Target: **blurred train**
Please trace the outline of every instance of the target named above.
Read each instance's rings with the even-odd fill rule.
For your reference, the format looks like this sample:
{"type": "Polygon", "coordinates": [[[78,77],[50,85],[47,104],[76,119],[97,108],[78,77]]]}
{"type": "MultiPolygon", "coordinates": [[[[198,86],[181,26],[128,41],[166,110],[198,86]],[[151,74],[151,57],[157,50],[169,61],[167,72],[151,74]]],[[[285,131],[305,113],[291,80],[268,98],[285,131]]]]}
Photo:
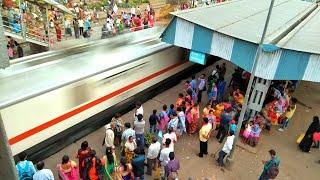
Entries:
{"type": "Polygon", "coordinates": [[[143,102],[178,83],[183,78],[189,76],[191,71],[200,70],[203,66],[195,65],[186,61],[188,52],[181,48],[161,43],[152,46],[150,53],[147,53],[134,60],[112,68],[104,72],[46,93],[10,106],[1,110],[1,113],[13,155],[16,157],[18,153],[25,151],[30,155],[29,159],[36,161],[37,160],[43,159],[60,150],[84,136],[96,130],[106,124],[116,112],[124,113],[133,108],[136,100],[143,102]]]}

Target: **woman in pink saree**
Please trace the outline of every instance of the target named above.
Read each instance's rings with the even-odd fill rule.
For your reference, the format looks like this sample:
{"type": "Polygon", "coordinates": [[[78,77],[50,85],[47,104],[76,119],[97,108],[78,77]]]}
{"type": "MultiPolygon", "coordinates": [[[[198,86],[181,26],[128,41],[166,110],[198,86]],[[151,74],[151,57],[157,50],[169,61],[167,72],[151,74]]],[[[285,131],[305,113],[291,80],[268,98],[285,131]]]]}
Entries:
{"type": "Polygon", "coordinates": [[[165,130],[166,130],[169,119],[169,118],[167,114],[167,105],[163,105],[163,109],[160,113],[159,116],[160,118],[158,122],[158,130],[163,132],[163,134],[165,130]]]}
{"type": "Polygon", "coordinates": [[[62,159],[62,163],[57,165],[57,169],[59,177],[60,180],[79,180],[79,170],[76,163],[73,161],[69,160],[69,157],[66,155],[64,155],[62,159]]]}

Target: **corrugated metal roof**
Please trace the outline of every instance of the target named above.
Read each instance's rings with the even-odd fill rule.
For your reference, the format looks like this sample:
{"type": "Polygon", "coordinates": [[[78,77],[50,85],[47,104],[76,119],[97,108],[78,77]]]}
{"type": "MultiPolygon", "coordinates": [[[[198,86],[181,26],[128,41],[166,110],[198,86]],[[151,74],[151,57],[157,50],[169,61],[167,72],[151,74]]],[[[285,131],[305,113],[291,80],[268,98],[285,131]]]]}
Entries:
{"type": "Polygon", "coordinates": [[[72,15],[74,14],[67,8],[63,5],[53,0],[42,0],[49,4],[56,7],[65,12],[72,15]]]}
{"type": "MultiPolygon", "coordinates": [[[[185,11],[182,11],[171,13],[175,16],[223,34],[254,43],[258,43],[260,40],[270,3],[270,0],[235,0],[233,1],[227,1],[227,2],[185,11]]],[[[274,43],[280,47],[285,44],[284,48],[291,48],[299,51],[312,50],[312,53],[316,53],[320,54],[320,50],[319,46],[320,42],[320,32],[315,30],[320,29],[320,22],[319,14],[310,21],[317,21],[315,22],[308,22],[304,29],[310,29],[309,27],[313,28],[312,32],[309,30],[302,30],[301,33],[305,33],[303,38],[312,39],[312,42],[306,42],[290,37],[291,42],[284,42],[277,44],[283,38],[284,33],[290,28],[295,27],[296,23],[302,20],[317,8],[318,4],[297,0],[276,0],[275,2],[268,29],[265,43],[274,43]],[[295,40],[300,41],[298,44],[295,40]]]]}
{"type": "Polygon", "coordinates": [[[74,15],[68,8],[61,4],[53,0],[26,0],[28,1],[37,3],[42,4],[48,4],[52,6],[56,7],[62,11],[66,13],[70,14],[74,16],[74,15]]]}
{"type": "Polygon", "coordinates": [[[305,21],[300,24],[286,36],[276,45],[278,46],[287,49],[312,53],[320,54],[320,7],[318,7],[309,17],[305,19],[305,21]]]}
{"type": "MultiPolygon", "coordinates": [[[[162,41],[178,46],[196,51],[221,57],[239,66],[247,71],[252,71],[253,62],[258,48],[258,42],[262,33],[262,26],[264,25],[270,0],[237,0],[210,6],[174,13],[175,16],[162,35],[162,41]]],[[[273,80],[302,80],[320,82],[320,76],[319,72],[320,66],[320,7],[314,3],[310,3],[298,0],[276,0],[274,10],[273,10],[264,46],[265,47],[260,57],[257,61],[257,70],[252,73],[261,78],[273,80]]]]}

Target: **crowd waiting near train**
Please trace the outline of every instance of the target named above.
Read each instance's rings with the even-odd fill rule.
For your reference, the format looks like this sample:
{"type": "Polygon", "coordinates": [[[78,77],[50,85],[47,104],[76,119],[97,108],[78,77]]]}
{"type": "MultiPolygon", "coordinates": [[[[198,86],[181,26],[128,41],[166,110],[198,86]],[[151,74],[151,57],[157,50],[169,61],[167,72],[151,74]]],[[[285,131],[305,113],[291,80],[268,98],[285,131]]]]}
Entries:
{"type": "MultiPolygon", "coordinates": [[[[105,133],[102,145],[105,149],[105,154],[97,154],[95,150],[90,147],[90,142],[83,141],[80,148],[77,152],[77,161],[65,154],[54,171],[58,173],[59,179],[66,180],[98,180],[107,179],[122,180],[144,179],[145,174],[158,179],[178,179],[180,169],[184,167],[179,162],[179,158],[175,153],[176,142],[183,136],[199,136],[199,151],[198,156],[201,158],[208,154],[208,141],[215,139],[224,146],[217,151],[216,166],[225,166],[225,161],[234,147],[235,134],[239,133],[243,143],[247,143],[253,146],[257,146],[262,132],[280,124],[279,131],[283,132],[287,129],[296,110],[297,99],[292,96],[297,82],[287,82],[277,81],[273,82],[265,100],[265,104],[262,111],[251,118],[247,114],[243,124],[237,128],[240,112],[244,102],[244,92],[251,74],[237,67],[229,84],[225,81],[226,66],[223,62],[222,66],[217,65],[213,72],[206,78],[207,74],[202,74],[197,78],[194,74],[190,80],[185,82],[175,102],[169,105],[164,104],[162,109],[155,109],[151,112],[144,112],[141,102],[136,102],[136,107],[131,120],[124,121],[118,112],[105,127],[105,133]],[[203,96],[208,96],[208,102],[204,102],[203,96]],[[204,109],[200,110],[200,105],[204,105],[204,109]]],[[[49,180],[54,179],[52,170],[46,169],[43,161],[37,162],[35,168],[32,162],[28,161],[25,152],[19,155],[20,160],[16,165],[20,179],[49,180]]],[[[320,130],[319,118],[315,116],[305,135],[299,140],[299,148],[304,152],[309,152],[312,145],[319,148],[320,130]]],[[[275,150],[269,150],[270,159],[264,162],[264,167],[258,180],[274,179],[280,171],[280,159],[275,150]]]]}

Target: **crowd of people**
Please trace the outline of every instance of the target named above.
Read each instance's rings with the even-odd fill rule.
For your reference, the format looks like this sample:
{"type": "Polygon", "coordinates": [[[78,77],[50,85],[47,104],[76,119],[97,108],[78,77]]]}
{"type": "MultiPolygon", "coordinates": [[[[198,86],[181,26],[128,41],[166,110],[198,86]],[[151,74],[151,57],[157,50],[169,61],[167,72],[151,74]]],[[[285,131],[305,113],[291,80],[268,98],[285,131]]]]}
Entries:
{"type": "Polygon", "coordinates": [[[225,2],[227,0],[192,0],[188,1],[185,1],[180,3],[180,10],[184,10],[186,9],[200,7],[198,6],[202,4],[205,5],[210,5],[212,4],[225,2]]]}
{"type": "MultiPolygon", "coordinates": [[[[104,39],[108,37],[123,33],[127,28],[129,32],[130,31],[136,31],[148,28],[154,26],[155,18],[154,19],[155,14],[154,10],[150,4],[148,4],[145,10],[142,12],[139,6],[137,8],[133,7],[130,10],[130,12],[126,12],[126,10],[119,12],[115,4],[114,7],[107,11],[106,12],[107,16],[105,21],[103,24],[101,31],[101,38],[104,39]]],[[[71,19],[66,18],[64,22],[65,37],[68,38],[74,34],[75,38],[79,38],[82,36],[85,38],[90,38],[93,32],[92,23],[96,20],[96,16],[93,15],[82,9],[81,6],[76,5],[74,9],[77,14],[76,18],[71,19]],[[73,28],[73,34],[72,31],[72,26],[73,28]]],[[[51,27],[54,27],[56,32],[57,37],[57,41],[61,41],[62,37],[62,30],[61,26],[53,21],[51,21],[51,27]]]]}
{"type": "MultiPolygon", "coordinates": [[[[99,24],[97,10],[90,10],[83,4],[68,2],[68,5],[73,4],[68,8],[77,15],[74,17],[70,15],[64,14],[54,9],[49,9],[47,17],[49,22],[44,22],[41,16],[45,16],[38,9],[42,8],[30,3],[23,2],[21,6],[23,14],[20,16],[20,11],[16,12],[15,9],[19,10],[18,6],[14,8],[10,4],[6,3],[4,8],[8,9],[8,15],[4,16],[4,25],[10,29],[10,31],[17,33],[22,33],[21,27],[23,22],[26,27],[26,36],[42,42],[48,42],[52,48],[56,42],[61,42],[64,38],[67,39],[74,36],[77,39],[81,37],[88,38],[88,39],[92,37],[93,33],[100,34],[100,33],[93,31],[93,24],[99,24]],[[35,8],[36,12],[29,13],[35,8]],[[20,20],[24,18],[24,22],[20,20]]],[[[109,9],[99,12],[107,15],[101,28],[101,37],[102,39],[126,32],[126,31],[131,32],[153,27],[155,23],[155,11],[149,3],[144,10],[141,10],[139,6],[130,9],[126,8],[120,12],[114,3],[114,7],[109,7],[109,9]]],[[[20,50],[22,50],[17,45],[17,51],[11,46],[7,46],[7,53],[10,59],[23,55],[20,50]]]]}
{"type": "Polygon", "coordinates": [[[15,58],[16,57],[20,58],[24,56],[24,52],[21,44],[20,44],[11,37],[9,35],[7,38],[7,54],[9,58],[9,60],[11,60],[15,58]]]}
{"type": "Polygon", "coordinates": [[[181,136],[194,134],[199,131],[200,149],[199,158],[208,153],[208,141],[212,133],[217,132],[216,138],[221,144],[227,136],[225,144],[219,153],[218,164],[224,167],[224,157],[229,154],[233,147],[234,134],[236,130],[234,118],[239,111],[234,109],[231,104],[219,102],[217,97],[221,92],[216,90],[215,83],[221,84],[226,70],[225,63],[218,72],[211,75],[206,80],[206,75],[202,74],[197,79],[194,75],[191,81],[186,81],[181,93],[180,92],[175,102],[169,106],[165,105],[159,113],[155,108],[149,118],[150,129],[148,133],[151,134],[151,142],[146,145],[146,121],[144,118],[144,111],[140,102],[137,102],[133,118],[133,122],[124,122],[120,114],[116,114],[112,120],[105,127],[105,137],[102,145],[106,148],[106,154],[101,158],[98,157],[95,150],[90,147],[87,141],[82,142],[81,147],[77,152],[78,164],[73,161],[66,155],[62,157],[62,161],[56,166],[60,179],[100,179],[104,178],[109,179],[144,179],[145,174],[164,179],[176,179],[179,175],[180,164],[178,159],[175,155],[175,145],[181,136]],[[204,92],[208,92],[209,100],[206,106],[201,114],[199,104],[203,103],[204,92]],[[118,145],[120,148],[120,155],[115,150],[118,145]],[[145,147],[148,147],[146,156],[145,154],[145,147]],[[143,169],[147,165],[147,172],[143,169]],[[207,82],[211,84],[209,87],[207,82]]]}
{"type": "MultiPolygon", "coordinates": [[[[273,124],[272,120],[267,119],[268,114],[262,112],[253,117],[246,120],[238,130],[237,126],[240,113],[244,101],[244,97],[241,90],[251,76],[242,70],[237,68],[230,84],[232,93],[225,93],[227,84],[224,78],[226,71],[226,63],[217,66],[214,71],[206,79],[206,74],[202,74],[197,78],[193,75],[190,80],[186,81],[175,102],[169,105],[164,104],[161,110],[154,109],[148,119],[149,129],[147,130],[147,119],[142,104],[137,102],[131,122],[125,122],[118,112],[105,127],[105,136],[102,144],[106,151],[101,158],[97,155],[95,150],[91,148],[87,141],[82,142],[81,146],[77,153],[78,162],[71,160],[68,155],[64,155],[61,162],[57,166],[57,171],[60,179],[67,180],[86,179],[90,180],[111,179],[122,179],[126,180],[135,179],[144,179],[145,174],[160,179],[178,179],[180,167],[179,159],[175,154],[175,145],[181,137],[198,133],[199,141],[199,157],[201,158],[208,154],[208,142],[213,135],[219,143],[224,143],[222,147],[218,152],[216,160],[218,166],[225,166],[226,157],[230,154],[234,147],[235,134],[239,132],[244,142],[253,146],[257,145],[262,130],[267,129],[268,123],[273,124]],[[200,104],[205,104],[204,108],[200,110],[200,104]]],[[[296,109],[297,99],[292,94],[295,84],[285,86],[282,82],[274,82],[271,87],[271,97],[267,101],[264,110],[269,104],[282,98],[286,105],[282,107],[281,122],[279,131],[285,131],[296,109]]],[[[19,157],[21,161],[16,165],[20,176],[24,176],[29,173],[36,180],[40,177],[52,178],[52,172],[44,168],[44,162],[37,163],[37,172],[33,167],[32,163],[26,160],[26,155],[22,153],[19,157]]],[[[315,116],[312,123],[305,134],[299,145],[302,151],[309,152],[312,142],[316,138],[315,145],[319,147],[319,118],[315,116]]],[[[263,180],[277,177],[279,171],[280,159],[272,148],[269,152],[271,157],[269,161],[263,161],[264,167],[259,179],[263,180]]]]}
{"type": "Polygon", "coordinates": [[[129,12],[122,11],[120,15],[118,15],[116,11],[112,11],[112,13],[107,15],[107,19],[105,24],[103,25],[102,30],[102,34],[101,38],[103,39],[114,35],[123,33],[126,27],[127,28],[131,30],[129,31],[136,31],[144,29],[153,27],[154,25],[154,19],[155,13],[150,4],[148,4],[146,8],[143,12],[141,12],[140,7],[134,8],[136,7],[132,7],[129,12]]]}

